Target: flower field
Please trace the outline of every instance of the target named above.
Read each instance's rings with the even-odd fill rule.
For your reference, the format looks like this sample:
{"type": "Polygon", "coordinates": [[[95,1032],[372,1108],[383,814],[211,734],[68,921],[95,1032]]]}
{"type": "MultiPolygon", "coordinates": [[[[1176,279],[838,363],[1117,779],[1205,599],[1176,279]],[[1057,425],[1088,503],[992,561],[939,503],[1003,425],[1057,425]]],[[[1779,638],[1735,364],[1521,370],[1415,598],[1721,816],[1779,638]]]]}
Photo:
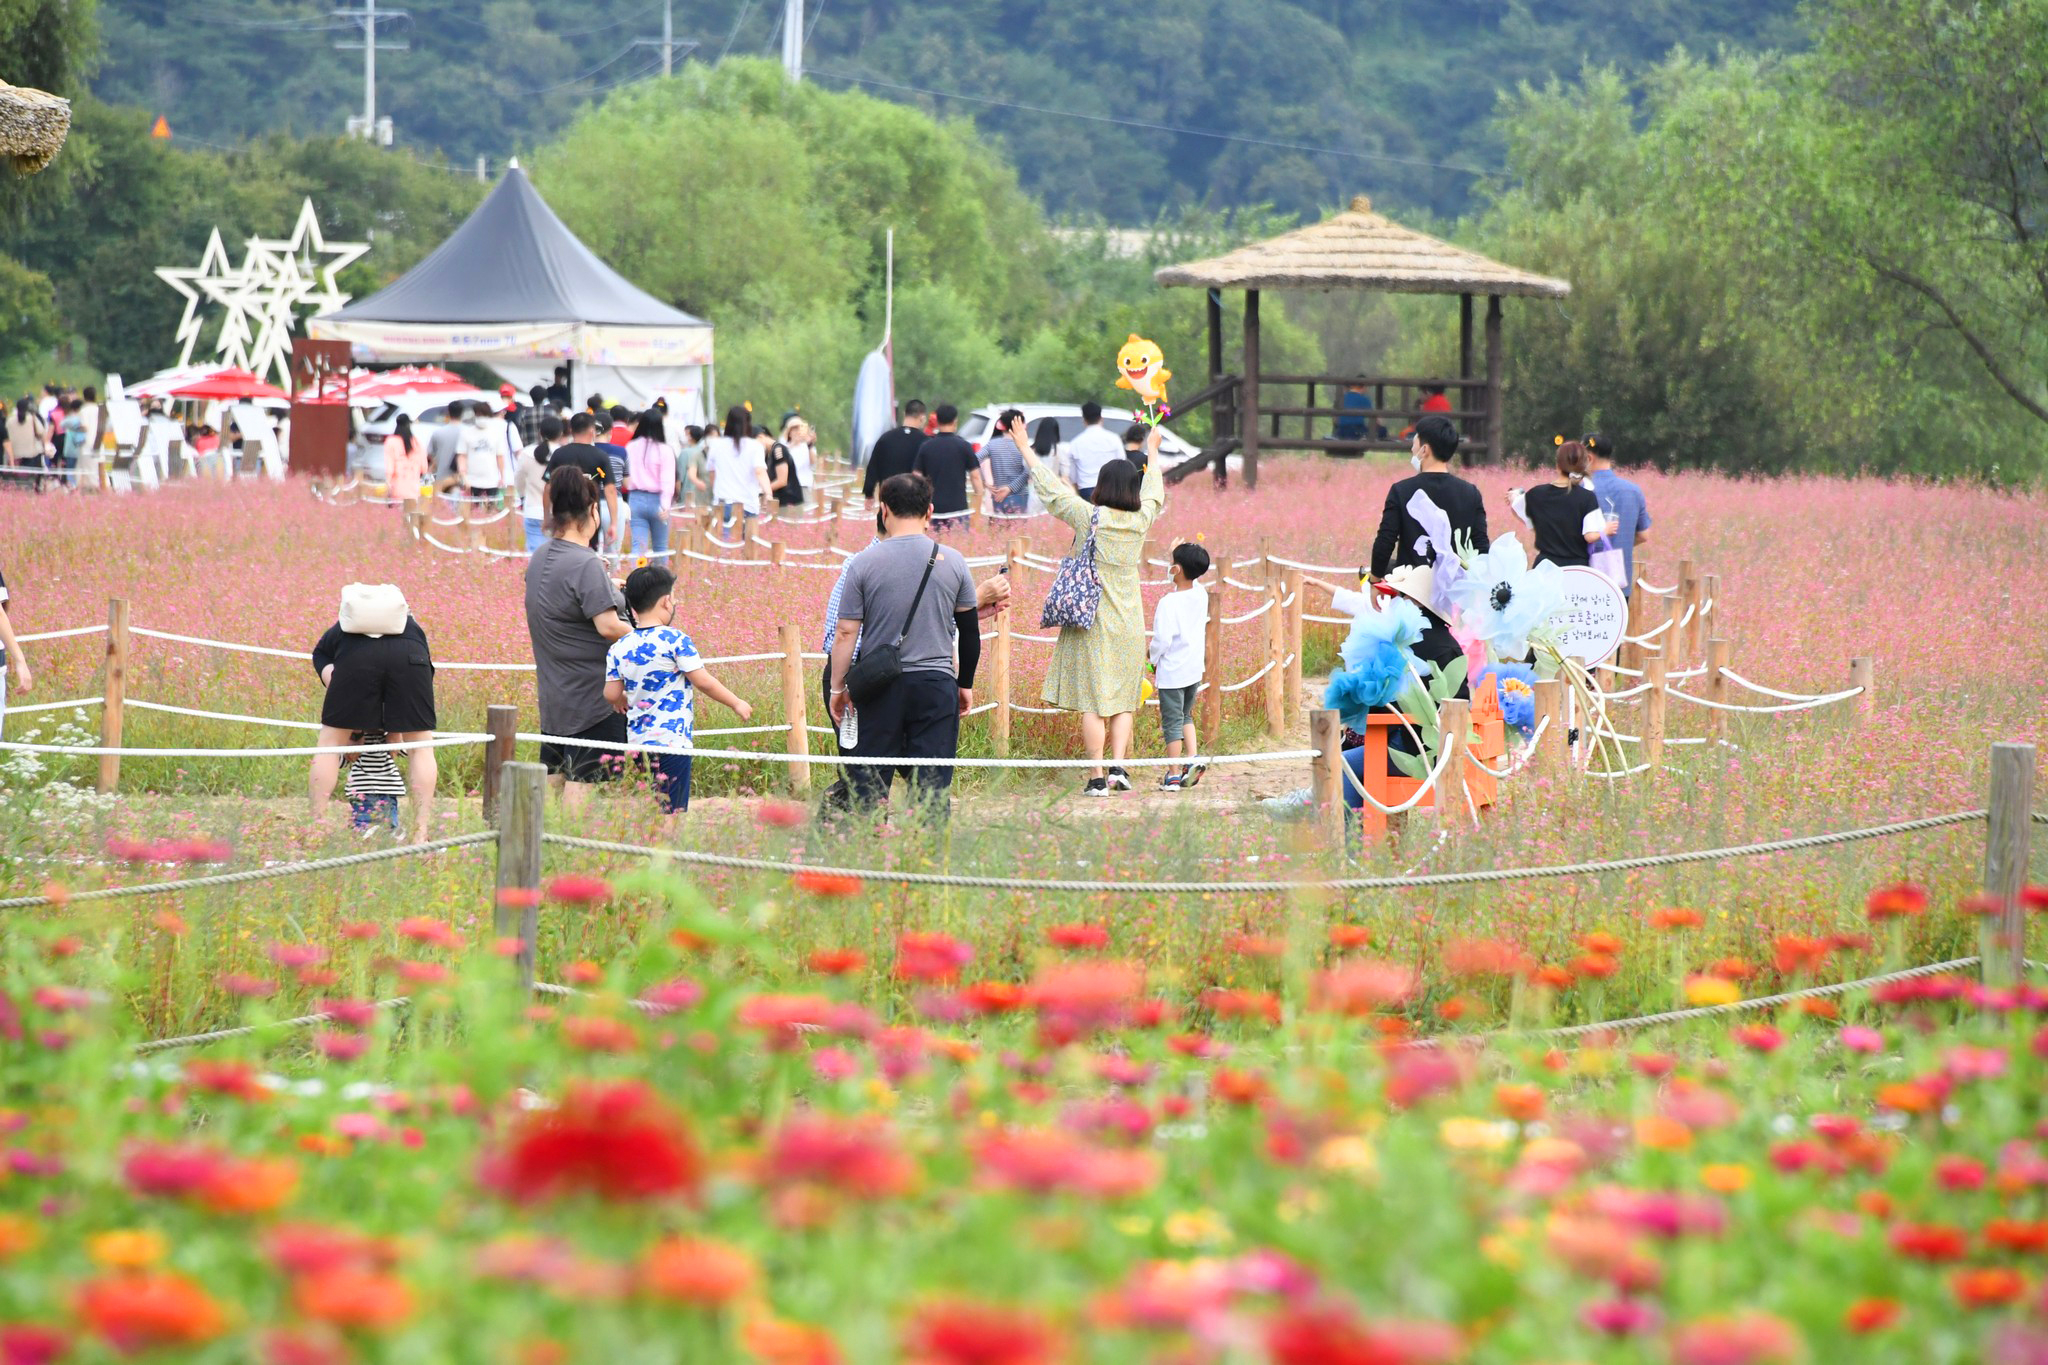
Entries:
{"type": "MultiPolygon", "coordinates": [[[[0,894],[52,901],[6,912],[0,988],[0,1363],[143,1356],[293,1365],[324,1361],[1271,1362],[2048,1360],[2048,993],[1976,986],[1976,966],[1678,1024],[1550,1038],[1529,1032],[1841,982],[1976,952],[1981,822],[1795,853],[1556,877],[1353,892],[1290,891],[1287,881],[1515,868],[1744,844],[1981,807],[1990,742],[2048,739],[2048,637],[2033,619],[2048,498],[1865,481],[1742,482],[1689,475],[1643,478],[1657,526],[1641,572],[1668,584],[1682,556],[1721,578],[1713,619],[1744,677],[1799,693],[1841,689],[1852,654],[1877,657],[1875,706],[1733,719],[1727,744],[1674,749],[1664,770],[1617,781],[1521,774],[1479,822],[1430,818],[1348,858],[1258,807],[1144,794],[1084,805],[1068,772],[965,773],[943,833],[898,817],[828,829],[781,793],[781,766],[703,760],[684,848],[830,867],[1091,882],[1202,881],[1220,889],[1176,894],[901,885],[879,877],[653,865],[631,855],[550,847],[536,956],[546,996],[518,991],[487,844],[288,878],[99,901],[86,891],[361,851],[356,837],[303,820],[304,759],[125,759],[119,797],[92,797],[90,760],[0,752],[0,894]],[[252,1025],[206,1046],[137,1051],[148,1039],[252,1025]]],[[[348,580],[398,581],[443,661],[526,662],[519,566],[403,540],[392,509],[316,504],[298,486],[94,499],[0,496],[0,559],[18,632],[90,625],[118,595],[145,628],[293,650],[310,648],[348,580]]],[[[1193,481],[1171,492],[1160,536],[1332,565],[1364,559],[1390,473],[1338,464],[1277,466],[1254,497],[1193,481]]],[[[250,716],[313,720],[318,689],[305,663],[138,637],[128,697],[250,716]]],[[[677,620],[707,655],[768,652],[785,622],[818,647],[829,572],[692,564],[677,620]]],[[[131,710],[125,743],[169,748],[300,744],[304,733],[131,710]]],[[[479,730],[486,704],[533,705],[528,674],[443,671],[442,727],[479,730]]],[[[97,695],[102,640],[32,643],[36,701],[97,695]]],[[[627,791],[549,830],[658,844],[652,800],[627,791]]],[[[442,750],[443,834],[481,830],[473,751],[442,750]]],[[[9,717],[6,738],[93,742],[92,709],[9,717]]],[[[774,662],[718,669],[769,724],[781,718],[774,662]]],[[[1019,715],[1017,753],[1071,757],[1071,721],[1019,715]]],[[[1234,695],[1221,751],[1266,748],[1256,687],[1234,695]]],[[[1226,628],[1225,679],[1249,677],[1266,658],[1264,623],[1226,628]]],[[[1046,651],[1019,643],[1017,700],[1035,704],[1046,651]]],[[[1023,579],[1021,628],[1034,634],[1043,579],[1023,579]]],[[[1492,510],[1521,471],[1479,471],[1492,510]]],[[[1706,714],[1672,705],[1673,734],[1701,734],[1706,714]]],[[[1066,535],[1032,522],[1032,550],[1061,554],[1066,535]]],[[[826,549],[813,525],[782,528],[791,549],[826,549]]],[[[1311,633],[1308,672],[1335,649],[1331,630],[1311,633]]],[[[979,532],[962,549],[997,554],[1004,532],[979,532]]],[[[963,749],[990,752],[978,717],[963,749]]]]}

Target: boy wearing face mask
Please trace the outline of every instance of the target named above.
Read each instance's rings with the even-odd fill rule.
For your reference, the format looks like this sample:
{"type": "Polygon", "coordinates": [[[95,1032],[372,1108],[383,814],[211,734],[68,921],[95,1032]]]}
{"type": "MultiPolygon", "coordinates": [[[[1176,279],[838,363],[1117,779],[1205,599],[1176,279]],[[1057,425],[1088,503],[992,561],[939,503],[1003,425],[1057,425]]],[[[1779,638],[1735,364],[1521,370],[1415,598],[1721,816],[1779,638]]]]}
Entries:
{"type": "Polygon", "coordinates": [[[1417,492],[1423,492],[1448,518],[1454,542],[1462,542],[1468,535],[1475,550],[1484,552],[1490,545],[1483,500],[1477,487],[1451,472],[1461,437],[1450,418],[1433,413],[1420,417],[1411,436],[1411,465],[1417,472],[1394,483],[1388,492],[1369,565],[1372,577],[1381,578],[1400,566],[1433,564],[1433,555],[1422,527],[1409,512],[1409,504],[1417,492]]]}

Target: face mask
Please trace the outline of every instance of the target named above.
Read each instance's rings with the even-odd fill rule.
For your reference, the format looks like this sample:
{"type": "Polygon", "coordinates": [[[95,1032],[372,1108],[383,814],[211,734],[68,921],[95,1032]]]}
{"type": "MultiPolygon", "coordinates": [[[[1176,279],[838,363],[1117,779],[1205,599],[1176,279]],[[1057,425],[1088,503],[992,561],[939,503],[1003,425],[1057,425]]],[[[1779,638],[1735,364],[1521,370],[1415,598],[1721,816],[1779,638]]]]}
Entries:
{"type": "Polygon", "coordinates": [[[1422,457],[1418,454],[1411,454],[1410,463],[1413,470],[1420,472],[1422,465],[1422,457]]]}

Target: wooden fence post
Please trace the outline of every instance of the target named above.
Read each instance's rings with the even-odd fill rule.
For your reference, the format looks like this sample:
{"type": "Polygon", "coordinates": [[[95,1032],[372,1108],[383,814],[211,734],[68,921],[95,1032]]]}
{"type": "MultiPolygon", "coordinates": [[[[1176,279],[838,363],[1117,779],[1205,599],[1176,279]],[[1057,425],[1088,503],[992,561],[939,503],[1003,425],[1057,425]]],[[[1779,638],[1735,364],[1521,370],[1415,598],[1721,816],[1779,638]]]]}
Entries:
{"type": "Polygon", "coordinates": [[[838,542],[843,501],[843,494],[835,492],[826,501],[827,520],[824,535],[827,548],[836,546],[838,542]]]}
{"type": "Polygon", "coordinates": [[[1013,667],[1015,593],[1018,589],[1020,542],[1012,537],[1006,550],[1004,571],[1012,590],[1012,603],[997,613],[995,647],[993,664],[995,709],[991,719],[992,746],[997,757],[1009,757],[1013,719],[1013,667]]]}
{"type": "Polygon", "coordinates": [[[1625,585],[1626,612],[1624,638],[1617,653],[1616,662],[1622,669],[1638,672],[1642,670],[1643,649],[1632,640],[1642,635],[1647,594],[1634,583],[1625,585]]]}
{"type": "MultiPolygon", "coordinates": [[[[1730,642],[1720,637],[1712,637],[1707,642],[1706,700],[1726,706],[1730,690],[1725,673],[1730,654],[1730,642]]],[[[1727,732],[1728,711],[1710,708],[1708,714],[1708,736],[1713,739],[1723,739],[1727,732]]]]}
{"type": "Polygon", "coordinates": [[[1438,710],[1439,742],[1450,758],[1436,791],[1436,807],[1445,829],[1457,828],[1459,817],[1470,813],[1473,808],[1467,788],[1469,743],[1471,731],[1470,700],[1451,698],[1441,703],[1438,710]]]}
{"type": "Polygon", "coordinates": [[[1558,776],[1568,774],[1571,769],[1570,747],[1563,701],[1563,682],[1554,678],[1534,682],[1533,721],[1538,727],[1548,718],[1549,725],[1539,742],[1536,764],[1539,769],[1558,776]]]}
{"type": "Polygon", "coordinates": [[[1867,656],[1856,656],[1850,660],[1849,685],[1853,688],[1862,688],[1861,692],[1852,702],[1852,716],[1859,721],[1875,710],[1874,683],[1874,658],[1867,656]]]}
{"type": "Polygon", "coordinates": [[[495,933],[501,939],[516,935],[521,943],[517,964],[522,987],[529,992],[533,986],[542,858],[545,770],[539,763],[506,763],[498,815],[495,933]],[[515,930],[513,917],[516,910],[518,917],[515,930]]]}
{"type": "Polygon", "coordinates": [[[1286,736],[1285,682],[1286,678],[1286,627],[1282,586],[1277,576],[1269,576],[1267,590],[1268,607],[1266,614],[1268,663],[1264,683],[1267,734],[1277,740],[1286,736]]]}
{"type": "MultiPolygon", "coordinates": [[[[1205,664],[1201,699],[1202,707],[1199,731],[1203,743],[1213,753],[1219,741],[1222,722],[1222,651],[1223,585],[1220,580],[1208,595],[1205,634],[1205,664]]],[[[1219,561],[1223,560],[1220,553],[1212,551],[1219,561]]]]}
{"type": "Polygon", "coordinates": [[[1671,625],[1664,638],[1667,644],[1665,656],[1671,669],[1682,670],[1689,666],[1688,637],[1691,623],[1680,624],[1685,618],[1685,609],[1692,598],[1695,582],[1693,561],[1688,558],[1680,560],[1675,592],[1669,600],[1671,625]]]}
{"type": "Polygon", "coordinates": [[[1702,609],[1706,602],[1704,578],[1697,575],[1688,583],[1687,612],[1689,619],[1686,629],[1685,667],[1694,666],[1691,661],[1697,658],[1704,662],[1704,651],[1706,638],[1706,623],[1702,609]]]}
{"type": "Polygon", "coordinates": [[[1310,740],[1317,753],[1312,762],[1312,794],[1316,821],[1325,841],[1332,848],[1342,848],[1345,840],[1345,803],[1342,782],[1342,728],[1337,711],[1316,708],[1309,713],[1310,740]]]}
{"type": "MultiPolygon", "coordinates": [[[[115,597],[109,599],[102,692],[103,699],[100,732],[101,747],[121,748],[124,732],[126,673],[130,644],[128,599],[115,597]]],[[[119,754],[100,755],[97,790],[101,794],[114,793],[118,788],[121,763],[119,754]]]]}
{"type": "Polygon", "coordinates": [[[1285,570],[1283,581],[1287,598],[1287,656],[1285,690],[1286,705],[1289,721],[1299,718],[1302,704],[1303,672],[1304,592],[1305,586],[1304,571],[1290,568],[1285,570]]]}
{"type": "Polygon", "coordinates": [[[786,564],[787,543],[778,537],[772,544],[770,550],[770,563],[777,568],[783,568],[786,564]]]}
{"type": "MultiPolygon", "coordinates": [[[[786,737],[786,753],[805,759],[810,752],[807,722],[807,690],[803,667],[801,639],[797,625],[778,625],[779,646],[782,652],[781,673],[785,717],[789,727],[786,737]]],[[[793,793],[807,794],[811,788],[810,764],[798,760],[789,764],[789,784],[793,793]]]]}
{"type": "Polygon", "coordinates": [[[1668,695],[1667,678],[1667,663],[1662,655],[1649,655],[1644,658],[1644,674],[1650,690],[1645,694],[1641,745],[1643,761],[1653,766],[1661,766],[1664,751],[1668,695]]]}
{"type": "Polygon", "coordinates": [[[2000,901],[2000,913],[1986,917],[1980,927],[1980,951],[1983,979],[1989,985],[2008,986],[2022,980],[2026,923],[2019,896],[2028,873],[2037,765],[2036,746],[2022,743],[1995,743],[1992,747],[1986,842],[1983,864],[1983,890],[2000,901]]]}
{"type": "Polygon", "coordinates": [[[514,758],[518,710],[513,705],[493,704],[488,706],[486,730],[489,736],[484,745],[483,768],[480,790],[483,817],[487,822],[495,820],[502,792],[503,766],[514,758]]]}

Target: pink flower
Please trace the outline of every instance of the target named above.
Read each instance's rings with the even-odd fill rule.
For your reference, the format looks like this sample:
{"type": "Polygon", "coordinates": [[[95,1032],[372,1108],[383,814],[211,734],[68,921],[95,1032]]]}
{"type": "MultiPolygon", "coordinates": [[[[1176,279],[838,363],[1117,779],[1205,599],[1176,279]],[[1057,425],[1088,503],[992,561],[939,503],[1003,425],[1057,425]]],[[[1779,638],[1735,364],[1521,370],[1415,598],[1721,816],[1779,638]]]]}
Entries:
{"type": "Polygon", "coordinates": [[[1654,1303],[1637,1299],[1617,1298],[1588,1302],[1580,1311],[1580,1319],[1588,1328],[1609,1336],[1619,1337],[1643,1334],[1655,1331],[1661,1325],[1662,1315],[1654,1303]]]}
{"type": "Polygon", "coordinates": [[[1872,1054],[1883,1052],[1885,1045],[1885,1037],[1879,1030],[1859,1025],[1846,1025],[1838,1032],[1837,1039],[1841,1046],[1851,1051],[1872,1054]]]}

